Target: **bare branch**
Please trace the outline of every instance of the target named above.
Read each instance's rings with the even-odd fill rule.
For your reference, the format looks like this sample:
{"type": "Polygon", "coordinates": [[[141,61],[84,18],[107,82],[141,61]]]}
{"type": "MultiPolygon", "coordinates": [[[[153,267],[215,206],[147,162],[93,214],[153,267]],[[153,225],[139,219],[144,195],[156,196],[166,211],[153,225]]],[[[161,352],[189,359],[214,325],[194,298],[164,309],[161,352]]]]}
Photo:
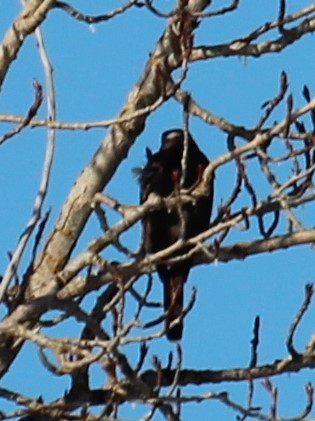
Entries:
{"type": "Polygon", "coordinates": [[[87,15],[77,10],[69,4],[65,2],[61,1],[56,1],[54,7],[62,10],[69,14],[70,16],[79,21],[82,21],[89,24],[94,24],[106,21],[112,18],[125,12],[125,11],[138,4],[138,0],[129,0],[124,4],[108,13],[100,15],[94,16],[87,15]]]}
{"type": "Polygon", "coordinates": [[[313,289],[313,285],[311,284],[306,284],[305,289],[305,296],[304,301],[295,318],[290,327],[286,344],[287,346],[288,351],[292,357],[292,358],[296,358],[300,357],[300,355],[296,350],[293,343],[294,333],[295,335],[296,330],[300,323],[304,315],[308,309],[314,292],[313,289]]]}
{"type": "Polygon", "coordinates": [[[252,348],[251,349],[251,358],[250,362],[249,367],[252,368],[257,366],[258,356],[259,336],[260,321],[260,317],[256,316],[254,323],[253,333],[253,337],[251,341],[252,348]]]}
{"type": "Polygon", "coordinates": [[[45,18],[47,13],[52,9],[55,3],[55,0],[29,0],[22,11],[6,34],[0,47],[0,87],[12,62],[17,57],[18,53],[24,42],[25,38],[35,30],[42,22],[45,18]]]}
{"type": "MultiPolygon", "coordinates": [[[[33,209],[32,216],[27,225],[19,240],[19,242],[12,256],[10,263],[5,272],[0,287],[0,301],[2,301],[6,290],[12,278],[16,273],[25,249],[40,218],[44,202],[47,194],[54,155],[55,141],[55,135],[54,130],[50,129],[48,133],[48,137],[42,175],[40,182],[39,190],[36,197],[33,209]]],[[[46,77],[46,83],[48,95],[47,103],[48,111],[48,119],[54,119],[56,118],[54,85],[52,73],[52,69],[40,29],[36,28],[35,33],[37,39],[40,56],[43,64],[46,77]]],[[[27,115],[30,120],[36,112],[42,100],[41,88],[37,87],[41,85],[36,84],[35,86],[38,91],[36,94],[36,100],[34,104],[27,115]]]]}
{"type": "Polygon", "coordinates": [[[191,62],[208,59],[213,59],[217,57],[226,57],[241,56],[246,57],[251,56],[257,58],[264,54],[278,53],[307,34],[312,34],[315,30],[315,18],[304,19],[304,21],[284,33],[286,34],[279,37],[279,38],[267,41],[263,41],[260,43],[254,43],[247,41],[250,39],[250,35],[235,40],[230,43],[212,46],[202,46],[193,48],[190,57],[191,62]]]}
{"type": "Polygon", "coordinates": [[[7,140],[18,134],[26,127],[27,127],[32,119],[37,113],[40,107],[43,100],[42,91],[42,87],[37,80],[33,80],[33,85],[35,92],[35,99],[33,104],[30,108],[28,112],[26,117],[23,120],[16,128],[5,134],[0,138],[0,145],[1,145],[7,140]]]}

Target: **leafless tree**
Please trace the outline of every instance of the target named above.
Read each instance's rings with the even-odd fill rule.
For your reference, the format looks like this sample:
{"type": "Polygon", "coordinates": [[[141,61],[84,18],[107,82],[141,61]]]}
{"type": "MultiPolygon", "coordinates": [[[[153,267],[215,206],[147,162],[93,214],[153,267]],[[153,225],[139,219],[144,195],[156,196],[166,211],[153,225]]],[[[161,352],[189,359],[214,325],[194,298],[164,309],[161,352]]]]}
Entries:
{"type": "MultiPolygon", "coordinates": [[[[211,27],[211,22],[219,17],[225,19],[240,12],[243,0],[233,0],[218,7],[209,0],[182,0],[170,2],[168,11],[161,2],[150,0],[129,0],[102,14],[91,16],[76,8],[75,3],[52,0],[23,0],[19,14],[7,29],[0,45],[0,81],[3,88],[13,65],[17,66],[27,38],[35,36],[46,80],[33,82],[34,100],[25,116],[1,114],[0,119],[6,130],[2,129],[0,145],[17,141],[19,135],[28,128],[47,130],[47,147],[40,184],[29,222],[18,239],[0,283],[1,313],[0,340],[0,374],[2,378],[14,369],[26,344],[34,344],[33,358],[39,361],[49,376],[71,379],[68,391],[61,386],[59,398],[49,402],[27,394],[22,382],[18,391],[0,387],[0,398],[14,404],[14,409],[0,412],[0,419],[47,420],[101,420],[122,419],[121,410],[135,403],[139,406],[142,420],[159,419],[180,420],[187,404],[216,401],[236,419],[284,420],[278,408],[278,390],[271,378],[315,367],[315,339],[311,337],[300,352],[295,343],[295,334],[312,301],[313,287],[306,279],[305,293],[288,329],[286,341],[287,354],[259,365],[260,317],[254,319],[249,364],[239,368],[224,368],[220,370],[185,368],[183,360],[184,349],[180,343],[173,344],[173,352],[151,355],[154,344],[166,336],[162,306],[152,296],[152,278],[158,263],[168,260],[169,266],[180,259],[192,258],[195,266],[206,264],[210,271],[212,262],[228,262],[315,242],[315,230],[299,209],[312,209],[315,193],[313,182],[315,167],[315,99],[306,85],[298,99],[288,92],[290,75],[283,71],[273,96],[265,99],[259,118],[252,127],[234,123],[223,115],[216,115],[184,88],[193,63],[205,64],[223,57],[257,58],[290,50],[291,44],[300,44],[315,31],[315,6],[314,2],[289,14],[285,0],[274,1],[276,14],[273,21],[262,22],[251,30],[223,43],[212,45],[209,29],[208,44],[198,46],[196,39],[199,29],[211,27]],[[164,23],[164,30],[143,66],[143,71],[117,116],[108,120],[70,123],[57,119],[53,67],[41,27],[53,15],[66,17],[77,24],[100,25],[131,12],[149,13],[164,23]],[[145,127],[146,120],[169,101],[174,102],[182,114],[182,128],[188,132],[191,118],[198,119],[221,140],[221,153],[212,156],[200,182],[192,191],[181,191],[178,196],[165,199],[152,195],[140,206],[136,197],[132,203],[123,203],[120,197],[111,197],[103,191],[145,127]],[[140,242],[132,249],[123,242],[123,235],[133,229],[148,212],[167,206],[171,208],[193,200],[196,196],[206,194],[213,175],[219,183],[220,172],[226,167],[235,180],[221,195],[208,230],[185,242],[180,241],[152,255],[142,255],[140,242]],[[71,188],[51,232],[47,234],[49,216],[44,203],[50,186],[56,132],[69,130],[75,133],[99,128],[108,129],[106,136],[71,188]],[[91,216],[97,217],[99,224],[84,249],[76,247],[91,216]],[[263,381],[270,407],[261,407],[255,400],[256,379],[263,381]],[[247,387],[244,401],[233,399],[225,382],[243,384],[247,387]],[[75,327],[71,335],[52,332],[70,321],[75,327]],[[92,376],[96,372],[103,373],[103,387],[94,387],[92,376]],[[107,256],[111,246],[122,255],[121,261],[113,261],[107,256]],[[43,102],[47,100],[47,119],[36,118],[43,102]],[[26,250],[31,250],[26,268],[22,259],[26,250]],[[116,222],[112,223],[107,216],[109,211],[116,213],[116,222]]],[[[291,420],[307,419],[313,408],[313,386],[308,382],[305,387],[305,406],[291,420]]],[[[194,291],[181,317],[185,317],[197,306],[194,291]]],[[[314,66],[311,61],[304,66],[314,66]]]]}

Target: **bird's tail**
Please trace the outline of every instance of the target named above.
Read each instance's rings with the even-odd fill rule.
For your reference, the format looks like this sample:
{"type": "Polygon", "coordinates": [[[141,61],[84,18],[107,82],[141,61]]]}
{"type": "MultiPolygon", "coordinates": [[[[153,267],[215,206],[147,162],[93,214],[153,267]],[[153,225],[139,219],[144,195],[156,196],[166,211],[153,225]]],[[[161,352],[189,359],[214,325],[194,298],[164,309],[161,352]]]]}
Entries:
{"type": "Polygon", "coordinates": [[[175,321],[181,315],[183,311],[184,293],[184,283],[187,278],[182,275],[171,275],[164,278],[164,309],[166,313],[165,323],[167,332],[166,335],[169,340],[174,341],[182,339],[183,327],[183,320],[179,320],[170,328],[171,323],[175,321]]]}

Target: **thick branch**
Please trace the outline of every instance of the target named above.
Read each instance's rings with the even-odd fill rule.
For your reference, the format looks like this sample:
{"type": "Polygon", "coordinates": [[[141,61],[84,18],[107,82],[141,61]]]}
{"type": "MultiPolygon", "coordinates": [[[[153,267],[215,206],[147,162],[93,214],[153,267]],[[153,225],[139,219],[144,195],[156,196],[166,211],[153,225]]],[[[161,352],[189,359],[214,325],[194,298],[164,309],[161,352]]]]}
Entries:
{"type": "MultiPolygon", "coordinates": [[[[142,115],[126,123],[114,125],[91,161],[83,171],[75,183],[63,207],[54,229],[47,242],[42,256],[38,259],[34,274],[29,281],[29,286],[27,292],[28,299],[36,300],[36,304],[19,306],[3,323],[3,327],[7,324],[24,322],[29,326],[33,325],[43,311],[47,309],[47,301],[55,295],[60,286],[55,275],[66,263],[82,231],[91,212],[91,205],[94,195],[103,189],[114,174],[121,161],[126,157],[129,149],[144,127],[147,115],[142,115]],[[42,305],[46,302],[46,307],[42,305]]],[[[130,94],[120,116],[127,116],[146,106],[151,105],[166,94],[165,89],[170,72],[181,65],[182,60],[180,38],[173,30],[173,21],[171,21],[164,34],[160,39],[154,52],[148,62],[143,75],[130,94]]],[[[0,375],[4,374],[13,360],[20,345],[14,351],[12,343],[2,342],[0,346],[0,375]]],[[[205,0],[192,0],[190,4],[193,11],[200,11],[210,2],[205,0]]],[[[38,9],[42,12],[47,10],[54,4],[53,0],[42,2],[38,9]],[[42,6],[46,4],[46,10],[42,6]]],[[[39,1],[31,1],[27,5],[37,5],[39,1]]],[[[34,25],[29,25],[28,30],[34,29],[34,25]]]]}
{"type": "MultiPolygon", "coordinates": [[[[253,380],[256,379],[270,377],[286,373],[294,373],[306,368],[315,368],[315,357],[312,355],[308,355],[304,354],[299,360],[294,360],[290,357],[274,361],[273,363],[251,368],[241,368],[217,370],[182,370],[179,374],[178,379],[178,383],[181,387],[190,384],[198,385],[211,383],[232,382],[248,381],[249,378],[253,380]]],[[[144,382],[152,387],[157,383],[157,373],[153,370],[148,370],[141,375],[141,378],[144,382]]],[[[172,384],[175,373],[175,370],[163,369],[161,378],[163,386],[168,386],[172,384]]]]}
{"type": "MultiPolygon", "coordinates": [[[[315,242],[315,229],[295,233],[276,236],[268,239],[250,241],[246,242],[238,242],[231,245],[213,249],[213,245],[201,249],[198,247],[203,238],[210,234],[209,233],[215,231],[216,227],[190,240],[189,244],[197,246],[191,253],[193,258],[193,265],[197,265],[209,263],[213,263],[217,261],[226,262],[233,260],[242,260],[253,255],[276,251],[300,245],[307,245],[315,242]]],[[[70,299],[93,290],[96,290],[105,284],[113,281],[113,274],[109,270],[101,276],[83,277],[72,279],[71,278],[77,271],[80,264],[89,262],[89,257],[92,262],[92,255],[87,254],[75,261],[57,275],[68,282],[56,296],[60,299],[70,299]]],[[[119,265],[115,268],[120,272],[122,278],[127,280],[134,276],[150,273],[155,270],[155,267],[161,260],[166,259],[173,253],[179,250],[187,244],[176,243],[166,249],[152,255],[138,262],[130,262],[119,265]]],[[[172,262],[171,258],[168,262],[172,262]]]]}

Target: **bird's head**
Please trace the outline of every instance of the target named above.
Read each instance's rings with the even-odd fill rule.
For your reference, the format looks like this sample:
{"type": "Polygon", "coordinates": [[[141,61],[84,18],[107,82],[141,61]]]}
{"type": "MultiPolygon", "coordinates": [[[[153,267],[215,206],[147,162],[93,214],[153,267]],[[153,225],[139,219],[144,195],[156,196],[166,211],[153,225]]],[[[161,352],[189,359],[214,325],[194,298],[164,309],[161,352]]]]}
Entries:
{"type": "MultiPolygon", "coordinates": [[[[184,131],[181,129],[173,129],[166,131],[162,134],[161,143],[161,148],[162,150],[177,149],[177,148],[182,150],[183,148],[184,141],[185,137],[184,131]]],[[[188,142],[192,139],[190,134],[188,134],[188,142]]]]}

